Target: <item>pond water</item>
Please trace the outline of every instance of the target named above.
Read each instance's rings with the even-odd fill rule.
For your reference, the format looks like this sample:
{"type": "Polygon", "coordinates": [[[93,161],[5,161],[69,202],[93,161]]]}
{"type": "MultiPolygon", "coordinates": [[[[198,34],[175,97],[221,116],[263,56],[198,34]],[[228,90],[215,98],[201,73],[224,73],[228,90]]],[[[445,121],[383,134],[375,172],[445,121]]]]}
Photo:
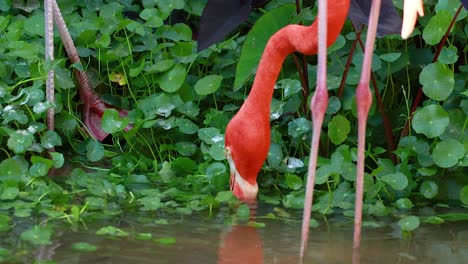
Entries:
{"type": "MultiPolygon", "coordinates": [[[[263,227],[254,227],[243,225],[230,226],[225,223],[228,212],[222,210],[215,215],[179,216],[173,219],[167,216],[159,218],[168,219],[167,224],[156,224],[154,218],[139,219],[132,217],[89,225],[85,228],[81,227],[76,231],[72,231],[67,228],[54,237],[52,245],[40,248],[34,254],[36,259],[52,260],[58,263],[221,263],[299,263],[298,256],[300,241],[301,217],[299,211],[287,220],[269,219],[260,216],[267,214],[261,212],[262,204],[258,213],[257,223],[264,223],[263,227]],[[98,229],[107,225],[111,225],[129,232],[130,236],[119,238],[113,238],[95,234],[98,229]],[[97,246],[97,250],[92,252],[83,252],[72,249],[72,245],[77,242],[86,242],[97,246]],[[152,234],[151,240],[136,239],[138,233],[152,234]],[[167,243],[154,242],[161,239],[167,243]]],[[[397,223],[397,218],[372,219],[372,221],[383,223],[383,227],[364,227],[360,255],[360,263],[451,263],[468,263],[468,221],[449,222],[439,225],[423,224],[409,236],[403,236],[397,223]]],[[[351,220],[342,216],[327,219],[319,219],[320,224],[318,228],[311,229],[307,253],[303,263],[352,263],[352,248],[353,226],[351,220]]]]}

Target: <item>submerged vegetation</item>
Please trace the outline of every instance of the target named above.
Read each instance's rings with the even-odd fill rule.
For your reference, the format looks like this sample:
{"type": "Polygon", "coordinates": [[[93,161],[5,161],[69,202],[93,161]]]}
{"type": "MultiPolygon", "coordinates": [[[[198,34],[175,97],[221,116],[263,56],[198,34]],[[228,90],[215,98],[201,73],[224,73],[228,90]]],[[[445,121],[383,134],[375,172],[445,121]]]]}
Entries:
{"type": "MultiPolygon", "coordinates": [[[[212,211],[223,203],[237,204],[229,191],[229,168],[224,155],[224,132],[226,125],[242,104],[249,91],[262,46],[273,32],[288,23],[310,24],[317,12],[313,7],[304,7],[298,15],[292,1],[274,1],[252,12],[247,22],[223,41],[197,53],[196,39],[199,20],[206,0],[118,1],[103,0],[93,1],[63,0],[58,1],[87,73],[95,89],[107,103],[129,111],[129,116],[121,118],[115,109],[107,109],[102,119],[102,129],[111,134],[102,143],[90,137],[80,120],[80,103],[73,71],[76,65],[69,64],[58,37],[54,41],[57,50],[54,63],[46,63],[44,57],[44,10],[38,1],[0,1],[0,209],[0,261],[14,261],[21,257],[17,247],[49,244],[55,224],[65,222],[76,228],[91,220],[116,218],[129,214],[147,215],[159,222],[165,213],[187,215],[197,211],[212,211]],[[56,105],[48,104],[45,99],[45,82],[49,68],[56,70],[56,105]],[[45,113],[49,107],[56,107],[56,131],[46,131],[45,113]],[[20,245],[11,237],[14,232],[28,245],[20,245]],[[29,222],[29,227],[14,224],[29,222]],[[132,130],[123,131],[131,123],[132,130]]],[[[467,214],[423,217],[411,214],[411,209],[433,206],[446,207],[468,207],[468,81],[467,13],[458,0],[426,1],[425,14],[412,37],[404,42],[396,34],[377,39],[373,63],[373,89],[378,90],[381,98],[375,98],[368,121],[364,204],[364,215],[385,216],[398,211],[401,219],[396,220],[404,231],[411,231],[424,223],[441,223],[446,220],[467,219],[467,214]]],[[[320,149],[314,210],[324,215],[336,212],[353,216],[356,146],[356,113],[355,92],[363,55],[358,34],[348,21],[341,35],[328,52],[328,85],[332,96],[325,119],[320,149]]],[[[260,202],[293,209],[302,208],[311,134],[309,102],[315,86],[316,57],[287,57],[277,84],[271,109],[272,141],[267,160],[259,176],[260,202]]],[[[125,231],[106,226],[100,231],[117,236],[125,231]]],[[[247,218],[245,207],[240,206],[236,217],[247,218]]],[[[403,1],[396,1],[400,12],[403,1]]],[[[166,243],[176,242],[167,237],[166,243]]]]}

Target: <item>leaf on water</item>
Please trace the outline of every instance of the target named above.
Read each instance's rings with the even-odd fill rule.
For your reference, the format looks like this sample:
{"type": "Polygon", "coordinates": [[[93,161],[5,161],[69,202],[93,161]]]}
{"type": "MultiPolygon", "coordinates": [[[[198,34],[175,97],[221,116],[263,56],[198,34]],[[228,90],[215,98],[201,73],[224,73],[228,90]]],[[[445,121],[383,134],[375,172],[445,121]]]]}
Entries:
{"type": "Polygon", "coordinates": [[[351,129],[350,123],[347,118],[341,115],[337,115],[332,118],[328,125],[328,134],[332,143],[336,145],[339,145],[345,141],[351,129]]]}
{"type": "Polygon", "coordinates": [[[119,228],[112,226],[106,226],[108,227],[104,227],[96,231],[96,235],[104,235],[114,237],[126,237],[130,235],[131,234],[119,228]]]}
{"type": "Polygon", "coordinates": [[[21,234],[21,239],[30,243],[34,245],[49,245],[53,243],[50,239],[52,235],[52,231],[51,228],[37,225],[36,225],[31,228],[25,231],[21,234]]]}
{"type": "Polygon", "coordinates": [[[421,85],[423,85],[423,90],[426,95],[433,100],[440,101],[444,100],[451,94],[454,87],[454,75],[452,71],[445,65],[440,62],[436,62],[425,66],[421,72],[419,77],[421,85]]]}
{"type": "Polygon", "coordinates": [[[438,142],[435,147],[433,151],[432,156],[434,161],[439,167],[446,168],[452,167],[456,165],[460,159],[465,156],[465,149],[463,144],[454,139],[450,138],[449,139],[438,142]]]}
{"type": "Polygon", "coordinates": [[[154,241],[160,244],[165,245],[171,245],[176,243],[176,239],[172,237],[163,237],[161,238],[155,239],[154,241]]]}
{"type": "Polygon", "coordinates": [[[97,246],[94,245],[86,242],[76,242],[78,243],[73,243],[71,247],[74,250],[84,252],[93,252],[97,250],[97,246]]]}
{"type": "Polygon", "coordinates": [[[403,173],[399,172],[395,172],[397,173],[388,174],[381,177],[380,180],[390,185],[393,189],[398,190],[402,190],[406,188],[408,184],[408,180],[406,176],[403,173]]]}
{"type": "Polygon", "coordinates": [[[413,119],[412,126],[415,131],[420,134],[424,134],[426,137],[431,138],[437,137],[441,135],[447,127],[449,123],[449,118],[448,114],[441,106],[436,104],[432,104],[424,107],[416,111],[413,119]]]}
{"type": "Polygon", "coordinates": [[[409,216],[402,218],[398,223],[400,226],[402,231],[412,231],[419,227],[420,223],[420,221],[418,217],[414,216],[409,216]]]}
{"type": "Polygon", "coordinates": [[[208,75],[198,80],[194,87],[195,91],[198,95],[207,95],[212,94],[217,91],[220,86],[223,79],[224,78],[220,75],[208,75]]]}

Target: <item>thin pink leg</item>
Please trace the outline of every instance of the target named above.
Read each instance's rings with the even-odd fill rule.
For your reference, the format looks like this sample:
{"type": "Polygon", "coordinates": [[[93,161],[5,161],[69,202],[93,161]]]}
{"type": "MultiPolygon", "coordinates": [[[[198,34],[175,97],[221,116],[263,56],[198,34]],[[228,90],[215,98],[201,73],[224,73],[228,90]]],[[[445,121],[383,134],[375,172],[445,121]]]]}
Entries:
{"type": "MultiPolygon", "coordinates": [[[[44,0],[45,18],[45,49],[46,61],[51,63],[54,59],[53,31],[53,4],[52,0],[44,0]]],[[[46,99],[54,105],[54,70],[48,70],[48,76],[46,82],[46,99]]],[[[48,130],[54,131],[54,108],[52,107],[47,110],[46,115],[46,122],[48,130]]]]}
{"type": "Polygon", "coordinates": [[[372,103],[372,95],[369,87],[369,83],[372,59],[373,50],[381,3],[381,0],[373,0],[369,21],[368,30],[366,40],[365,52],[360,81],[356,93],[358,112],[358,156],[357,165],[356,188],[355,215],[353,249],[353,260],[358,259],[361,237],[361,232],[363,197],[363,187],[364,165],[365,156],[364,155],[365,147],[366,125],[369,110],[372,103]]]}
{"type": "Polygon", "coordinates": [[[327,50],[327,0],[319,0],[318,33],[318,60],[317,85],[316,90],[311,102],[311,107],[313,123],[313,132],[310,157],[308,169],[308,173],[304,206],[301,238],[300,257],[302,259],[307,248],[308,236],[310,226],[310,222],[316,171],[319,142],[323,120],[328,104],[328,92],[326,80],[327,74],[326,62],[327,50]]]}

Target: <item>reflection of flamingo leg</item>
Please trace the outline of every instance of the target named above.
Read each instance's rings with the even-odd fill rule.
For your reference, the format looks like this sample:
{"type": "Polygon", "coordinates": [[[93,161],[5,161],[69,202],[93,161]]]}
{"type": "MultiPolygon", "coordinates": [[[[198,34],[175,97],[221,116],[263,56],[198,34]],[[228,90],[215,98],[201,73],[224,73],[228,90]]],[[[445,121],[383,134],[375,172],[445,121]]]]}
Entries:
{"type": "MultiPolygon", "coordinates": [[[[90,134],[98,140],[101,141],[109,134],[102,130],[101,123],[101,118],[105,110],[113,106],[108,105],[95,93],[89,80],[85,72],[79,70],[75,70],[75,74],[79,83],[80,91],[80,96],[84,103],[83,110],[83,116],[84,122],[90,134]]],[[[53,3],[53,17],[69,59],[74,64],[78,64],[82,66],[77,50],[69,33],[60,10],[56,1],[57,0],[51,0],[53,3]]],[[[121,117],[127,116],[128,112],[125,110],[118,110],[121,117]]],[[[128,126],[125,130],[129,130],[132,126],[128,126]]]]}

